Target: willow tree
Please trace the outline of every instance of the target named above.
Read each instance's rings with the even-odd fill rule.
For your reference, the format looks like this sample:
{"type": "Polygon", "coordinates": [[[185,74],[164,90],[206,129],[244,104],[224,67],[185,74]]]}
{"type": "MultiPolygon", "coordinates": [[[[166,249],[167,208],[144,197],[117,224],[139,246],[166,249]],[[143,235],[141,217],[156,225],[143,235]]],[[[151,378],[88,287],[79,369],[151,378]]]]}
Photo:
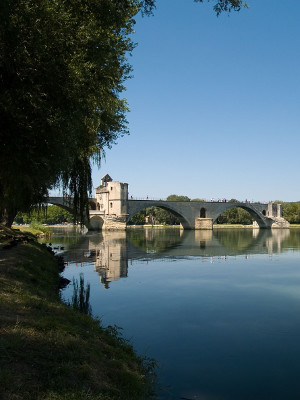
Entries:
{"type": "Polygon", "coordinates": [[[118,1],[106,0],[73,1],[53,0],[1,0],[0,51],[0,117],[1,121],[0,144],[0,198],[1,220],[9,226],[17,210],[25,211],[33,204],[41,202],[47,198],[48,189],[59,182],[70,188],[82,213],[85,208],[87,193],[91,186],[91,177],[90,157],[99,160],[103,146],[110,146],[118,136],[126,132],[126,101],[119,96],[124,89],[123,82],[128,76],[130,69],[125,56],[134,46],[129,38],[134,22],[133,17],[138,11],[138,2],[129,0],[118,1]]]}
{"type": "MultiPolygon", "coordinates": [[[[127,133],[126,114],[128,110],[126,100],[121,98],[125,80],[129,77],[131,69],[126,57],[135,47],[130,37],[133,31],[134,16],[141,11],[149,15],[155,6],[155,0],[1,0],[0,5],[0,167],[0,223],[10,226],[17,211],[27,211],[31,205],[41,203],[47,199],[49,189],[60,183],[73,194],[76,208],[82,219],[87,209],[87,200],[91,185],[91,160],[99,164],[104,148],[112,145],[120,135],[127,133]]],[[[238,0],[218,0],[214,6],[216,12],[238,10],[243,3],[238,0]]]]}

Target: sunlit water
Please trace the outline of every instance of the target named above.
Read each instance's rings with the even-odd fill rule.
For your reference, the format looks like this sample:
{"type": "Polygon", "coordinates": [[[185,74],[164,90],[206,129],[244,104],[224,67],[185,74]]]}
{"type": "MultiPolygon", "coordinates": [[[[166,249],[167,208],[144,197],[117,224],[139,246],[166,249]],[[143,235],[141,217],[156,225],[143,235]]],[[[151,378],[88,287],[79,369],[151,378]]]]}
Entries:
{"type": "MultiPolygon", "coordinates": [[[[155,358],[159,363],[158,373],[157,398],[167,400],[179,399],[208,400],[281,400],[300,399],[300,230],[244,230],[186,231],[149,228],[125,232],[88,234],[79,236],[71,231],[61,230],[51,239],[52,247],[63,254],[67,263],[63,276],[71,280],[84,274],[85,283],[90,283],[92,313],[101,319],[103,325],[116,325],[123,328],[123,335],[130,340],[137,352],[155,358]]],[[[70,284],[62,293],[64,299],[70,302],[74,286],[70,284]]]]}

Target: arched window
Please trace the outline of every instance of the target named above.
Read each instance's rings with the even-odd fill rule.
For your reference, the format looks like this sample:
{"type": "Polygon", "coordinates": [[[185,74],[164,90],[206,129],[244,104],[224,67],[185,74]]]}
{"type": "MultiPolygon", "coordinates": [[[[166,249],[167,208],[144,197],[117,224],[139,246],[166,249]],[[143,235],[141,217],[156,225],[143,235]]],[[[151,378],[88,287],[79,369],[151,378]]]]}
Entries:
{"type": "Polygon", "coordinates": [[[201,208],[200,211],[200,218],[206,218],[206,209],[205,208],[201,208]]]}
{"type": "Polygon", "coordinates": [[[264,210],[263,209],[262,213],[265,217],[266,214],[266,211],[264,210]]]}

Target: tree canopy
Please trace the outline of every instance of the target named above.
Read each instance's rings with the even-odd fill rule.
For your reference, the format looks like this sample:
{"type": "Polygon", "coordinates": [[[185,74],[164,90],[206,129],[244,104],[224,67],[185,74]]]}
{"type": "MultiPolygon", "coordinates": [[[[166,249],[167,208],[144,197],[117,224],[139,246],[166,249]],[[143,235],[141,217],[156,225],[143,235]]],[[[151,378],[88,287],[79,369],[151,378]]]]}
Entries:
{"type": "Polygon", "coordinates": [[[75,204],[79,197],[86,198],[86,191],[91,188],[90,171],[90,157],[98,161],[104,146],[109,146],[121,135],[127,132],[126,121],[127,103],[119,95],[124,89],[123,83],[130,73],[130,66],[125,55],[135,47],[129,38],[134,22],[133,16],[138,12],[139,6],[137,1],[90,0],[86,2],[79,0],[70,1],[30,0],[2,0],[0,8],[1,23],[0,30],[0,111],[1,125],[0,140],[1,144],[0,157],[0,207],[3,219],[5,213],[13,213],[17,210],[26,210],[30,205],[43,201],[47,196],[47,189],[60,181],[75,194],[75,204]]]}
{"type": "Polygon", "coordinates": [[[190,201],[190,198],[188,196],[172,194],[168,196],[166,200],[169,201],[190,201]]]}
{"type": "MultiPolygon", "coordinates": [[[[26,211],[34,204],[41,203],[47,199],[49,188],[61,183],[74,197],[74,204],[78,214],[83,218],[88,209],[87,199],[91,186],[91,161],[99,164],[105,147],[110,147],[119,136],[128,132],[126,117],[128,109],[126,101],[121,95],[125,88],[124,83],[131,73],[131,67],[127,60],[134,47],[131,37],[135,15],[140,11],[149,15],[155,7],[155,0],[68,0],[2,0],[0,4],[0,118],[1,122],[0,139],[0,222],[10,226],[17,211],[26,211]]],[[[221,11],[239,10],[244,3],[239,0],[216,0],[213,7],[218,15],[221,11]]]]}

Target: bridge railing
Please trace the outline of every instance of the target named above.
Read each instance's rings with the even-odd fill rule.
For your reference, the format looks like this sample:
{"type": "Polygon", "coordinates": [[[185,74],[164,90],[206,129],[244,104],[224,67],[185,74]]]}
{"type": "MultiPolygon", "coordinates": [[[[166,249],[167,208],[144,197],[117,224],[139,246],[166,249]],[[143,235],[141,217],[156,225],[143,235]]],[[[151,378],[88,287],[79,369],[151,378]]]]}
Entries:
{"type": "Polygon", "coordinates": [[[153,201],[168,201],[164,198],[156,198],[148,196],[144,197],[140,197],[130,196],[129,195],[128,200],[129,200],[148,201],[146,200],[153,201]]]}
{"type": "MultiPolygon", "coordinates": [[[[209,199],[202,198],[204,199],[196,200],[190,200],[190,202],[194,202],[213,203],[232,203],[249,204],[253,205],[258,204],[262,204],[266,205],[267,204],[271,202],[265,202],[250,200],[252,201],[247,200],[243,201],[233,201],[226,199],[217,199],[213,198],[209,199]]],[[[148,196],[144,197],[129,196],[127,200],[144,201],[148,201],[146,200],[153,201],[162,201],[175,202],[178,200],[168,200],[165,198],[157,198],[148,196]]]]}

